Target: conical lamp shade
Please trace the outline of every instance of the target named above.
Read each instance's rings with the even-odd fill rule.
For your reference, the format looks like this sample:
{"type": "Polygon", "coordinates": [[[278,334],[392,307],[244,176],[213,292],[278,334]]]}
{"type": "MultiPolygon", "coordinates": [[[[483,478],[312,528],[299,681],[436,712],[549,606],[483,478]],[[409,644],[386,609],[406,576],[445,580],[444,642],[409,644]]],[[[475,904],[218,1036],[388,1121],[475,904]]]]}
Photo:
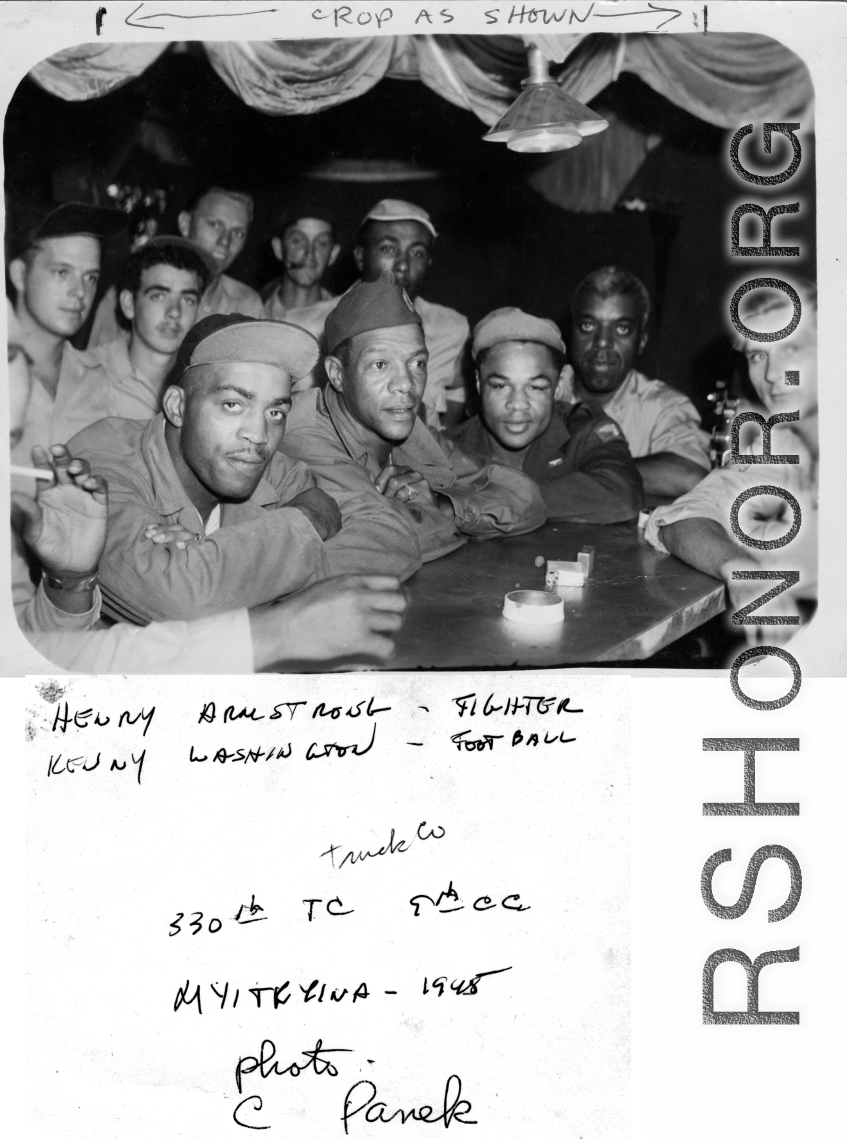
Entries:
{"type": "Polygon", "coordinates": [[[487,141],[505,142],[513,149],[564,149],[578,144],[582,137],[600,132],[608,126],[607,120],[565,92],[553,80],[541,83],[530,81],[517,99],[502,117],[483,138],[487,141]],[[561,139],[561,145],[520,146],[521,138],[531,143],[530,134],[541,139],[545,137],[552,142],[558,135],[561,139]]]}

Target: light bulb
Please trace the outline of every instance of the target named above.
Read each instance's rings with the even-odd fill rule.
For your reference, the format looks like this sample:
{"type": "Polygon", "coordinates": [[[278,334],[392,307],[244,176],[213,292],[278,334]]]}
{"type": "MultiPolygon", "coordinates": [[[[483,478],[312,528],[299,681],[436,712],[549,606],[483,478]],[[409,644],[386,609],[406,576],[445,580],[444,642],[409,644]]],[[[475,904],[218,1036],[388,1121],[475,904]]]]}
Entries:
{"type": "Polygon", "coordinates": [[[580,144],[583,138],[580,133],[571,123],[518,131],[507,141],[507,148],[513,151],[521,153],[545,153],[562,150],[569,149],[580,144]]]}

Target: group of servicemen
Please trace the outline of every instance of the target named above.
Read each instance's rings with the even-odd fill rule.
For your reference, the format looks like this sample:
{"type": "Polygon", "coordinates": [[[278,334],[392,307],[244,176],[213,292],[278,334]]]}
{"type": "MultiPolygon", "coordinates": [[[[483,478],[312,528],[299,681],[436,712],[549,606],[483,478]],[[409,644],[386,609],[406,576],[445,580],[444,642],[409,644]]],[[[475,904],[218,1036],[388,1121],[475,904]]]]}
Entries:
{"type": "MultiPolygon", "coordinates": [[[[253,202],[242,193],[212,186],[179,214],[179,235],[154,237],[133,251],[97,309],[85,352],[69,343],[89,317],[97,290],[102,246],[124,228],[124,214],[72,202],[50,213],[10,260],[9,363],[13,465],[40,473],[13,476],[13,591],[18,624],[43,655],[71,670],[133,672],[247,672],[273,664],[389,654],[407,602],[399,582],[467,541],[529,532],[551,519],[607,524],[635,520],[647,494],[669,502],[651,513],[645,536],[653,545],[725,580],[739,604],[750,586],[733,579],[732,570],[761,568],[764,557],[735,540],[728,523],[731,503],[749,485],[779,480],[808,506],[817,499],[815,319],[780,341],[739,339],[758,398],[769,416],[802,408],[799,418],[783,415],[772,435],[772,450],[803,451],[800,464],[765,468],[752,462],[710,472],[709,439],[690,400],[672,386],[641,374],[634,365],[646,342],[651,299],[641,281],[616,266],[601,268],[583,280],[572,298],[568,349],[556,323],[509,306],[490,312],[471,331],[463,315],[421,297],[438,232],[428,214],[414,203],[383,199],[364,217],[354,255],[362,278],[338,298],[321,283],[340,251],[332,221],[297,208],[285,218],[271,244],[282,274],[259,294],[226,273],[248,238],[253,202]],[[463,356],[469,341],[481,413],[464,418],[463,356]],[[789,362],[802,384],[784,386],[789,362]]],[[[745,531],[767,539],[787,529],[785,500],[758,497],[738,514],[745,531]]],[[[785,327],[787,297],[778,291],[754,296],[742,311],[745,328],[766,332],[785,327]]],[[[812,558],[800,586],[814,590],[812,558]]]]}

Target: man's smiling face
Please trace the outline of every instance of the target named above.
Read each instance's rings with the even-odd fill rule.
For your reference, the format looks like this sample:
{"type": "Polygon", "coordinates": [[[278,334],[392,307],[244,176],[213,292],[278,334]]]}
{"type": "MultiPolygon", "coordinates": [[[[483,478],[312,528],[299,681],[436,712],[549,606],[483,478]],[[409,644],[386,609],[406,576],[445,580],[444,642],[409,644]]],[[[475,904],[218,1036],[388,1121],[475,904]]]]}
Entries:
{"type": "MultiPolygon", "coordinates": [[[[773,342],[745,340],[744,349],[749,377],[759,399],[770,414],[799,411],[802,418],[816,413],[818,405],[817,378],[817,330],[814,312],[804,307],[801,323],[789,336],[773,342]],[[799,385],[789,385],[785,383],[785,371],[799,372],[799,385]]],[[[779,304],[765,313],[745,318],[745,323],[754,331],[761,333],[778,332],[788,324],[794,311],[790,302],[779,304]]]]}

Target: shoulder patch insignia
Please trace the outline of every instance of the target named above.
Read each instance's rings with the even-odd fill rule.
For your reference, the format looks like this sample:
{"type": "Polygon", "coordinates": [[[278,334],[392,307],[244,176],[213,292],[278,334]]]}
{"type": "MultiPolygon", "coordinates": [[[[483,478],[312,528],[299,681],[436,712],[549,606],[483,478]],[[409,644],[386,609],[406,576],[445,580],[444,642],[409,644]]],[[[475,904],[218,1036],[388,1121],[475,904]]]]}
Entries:
{"type": "Polygon", "coordinates": [[[596,430],[598,436],[605,441],[620,437],[622,433],[616,424],[612,422],[607,422],[599,425],[596,430]]]}

